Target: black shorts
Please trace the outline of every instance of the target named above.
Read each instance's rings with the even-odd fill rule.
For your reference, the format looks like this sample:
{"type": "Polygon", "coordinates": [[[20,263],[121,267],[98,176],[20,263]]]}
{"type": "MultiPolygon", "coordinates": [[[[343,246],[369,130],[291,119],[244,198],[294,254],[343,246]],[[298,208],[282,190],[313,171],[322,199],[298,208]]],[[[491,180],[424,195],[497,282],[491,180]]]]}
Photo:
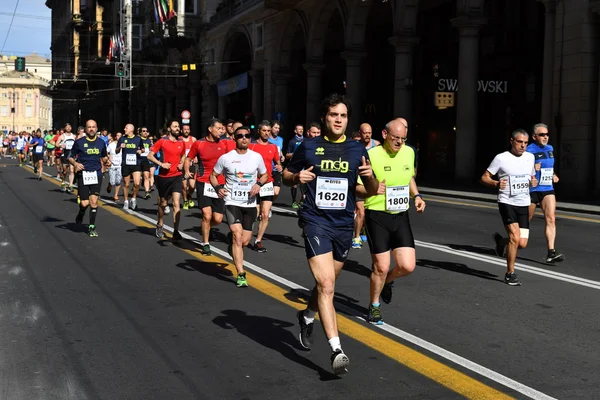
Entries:
{"type": "Polygon", "coordinates": [[[272,176],[274,180],[272,184],[276,187],[281,187],[282,185],[282,173],[275,170],[272,171],[272,176]]]}
{"type": "Polygon", "coordinates": [[[70,153],[65,154],[64,151],[60,157],[61,162],[64,164],[70,165],[69,160],[68,162],[69,154],[70,153]]]}
{"type": "Polygon", "coordinates": [[[365,212],[365,227],[371,254],[381,254],[397,248],[407,247],[408,248],[415,248],[414,238],[411,227],[408,212],[404,212],[393,214],[381,211],[367,210],[365,212]]]}
{"type": "Polygon", "coordinates": [[[504,226],[507,226],[515,223],[519,223],[519,228],[524,229],[529,229],[529,206],[515,206],[507,204],[502,203],[498,203],[499,210],[501,215],[504,226]]]}
{"type": "Polygon", "coordinates": [[[44,156],[45,155],[41,154],[34,153],[32,158],[34,163],[36,163],[44,160],[44,156]]]}
{"type": "Polygon", "coordinates": [[[85,201],[89,200],[89,196],[95,196],[99,197],[100,195],[102,183],[103,176],[101,171],[98,171],[98,183],[91,185],[83,185],[83,177],[81,172],[76,175],[77,179],[78,193],[80,200],[85,201]]]}
{"type": "Polygon", "coordinates": [[[549,190],[551,191],[540,191],[530,192],[531,203],[534,204],[541,204],[541,203],[544,198],[545,197],[549,195],[555,195],[555,191],[553,190],[549,190]]]}
{"type": "Polygon", "coordinates": [[[141,161],[140,166],[142,172],[150,172],[151,164],[147,159],[141,161]]]}
{"type": "Polygon", "coordinates": [[[212,212],[220,214],[225,214],[225,204],[223,199],[215,198],[204,196],[204,185],[210,185],[210,183],[203,183],[197,181],[196,184],[198,207],[202,210],[203,208],[210,207],[212,208],[212,212]]]}
{"type": "Polygon", "coordinates": [[[316,256],[332,252],[334,260],[340,262],[345,262],[352,244],[353,234],[353,228],[349,229],[343,229],[310,223],[306,223],[301,217],[298,223],[304,233],[305,253],[308,260],[316,256]]]}
{"type": "Polygon", "coordinates": [[[249,207],[244,207],[229,205],[225,205],[225,214],[228,225],[241,224],[244,231],[253,231],[253,223],[255,222],[257,215],[257,210],[255,206],[249,207]]]}
{"type": "Polygon", "coordinates": [[[197,170],[197,166],[195,164],[191,164],[193,165],[190,165],[189,170],[193,177],[188,179],[196,179],[194,178],[197,170]]]}
{"type": "Polygon", "coordinates": [[[122,173],[122,177],[127,177],[131,175],[135,172],[141,172],[141,166],[139,165],[122,165],[121,170],[122,173]]]}
{"type": "Polygon", "coordinates": [[[182,193],[182,182],[180,174],[179,176],[169,177],[165,177],[157,176],[155,180],[158,193],[159,197],[164,198],[168,198],[174,193],[182,193]]]}

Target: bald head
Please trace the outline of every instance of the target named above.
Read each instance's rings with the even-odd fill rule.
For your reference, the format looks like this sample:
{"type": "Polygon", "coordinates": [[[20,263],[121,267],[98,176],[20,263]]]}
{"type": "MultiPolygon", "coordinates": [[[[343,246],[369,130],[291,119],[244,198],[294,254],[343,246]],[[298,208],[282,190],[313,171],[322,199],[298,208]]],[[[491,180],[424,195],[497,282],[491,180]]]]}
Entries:
{"type": "Polygon", "coordinates": [[[372,127],[367,123],[362,123],[359,128],[360,140],[362,143],[366,145],[370,143],[372,136],[372,127]]]}
{"type": "Polygon", "coordinates": [[[125,134],[128,135],[133,135],[135,129],[133,124],[127,124],[125,127],[125,134]]]}
{"type": "Polygon", "coordinates": [[[397,119],[390,121],[386,126],[382,133],[387,148],[395,152],[399,151],[402,146],[405,142],[407,138],[407,126],[405,118],[397,118],[397,119]]]}
{"type": "Polygon", "coordinates": [[[85,128],[86,134],[90,137],[92,137],[96,135],[97,131],[97,124],[95,120],[88,120],[85,125],[86,125],[85,128]]]}
{"type": "Polygon", "coordinates": [[[408,123],[406,119],[402,118],[398,118],[397,121],[401,122],[405,127],[408,131],[408,123]]]}

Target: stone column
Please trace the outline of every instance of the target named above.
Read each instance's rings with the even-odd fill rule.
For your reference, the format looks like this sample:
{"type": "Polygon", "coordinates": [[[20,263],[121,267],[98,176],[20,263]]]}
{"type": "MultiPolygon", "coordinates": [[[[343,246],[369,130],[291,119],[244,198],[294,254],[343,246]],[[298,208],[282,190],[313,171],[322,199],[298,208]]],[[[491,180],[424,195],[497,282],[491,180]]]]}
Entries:
{"type": "Polygon", "coordinates": [[[283,119],[282,123],[286,123],[285,118],[288,114],[288,88],[289,82],[292,76],[290,73],[284,72],[279,72],[273,75],[273,79],[275,86],[274,118],[279,119],[283,119]]]}
{"type": "Polygon", "coordinates": [[[545,7],[545,25],[544,46],[543,69],[542,98],[541,121],[549,126],[553,125],[553,106],[552,102],[553,94],[554,56],[555,40],[556,4],[556,0],[542,0],[545,7]]]}
{"type": "Polygon", "coordinates": [[[477,172],[475,172],[477,140],[477,120],[478,106],[477,102],[478,82],[478,71],[479,29],[485,23],[485,19],[462,16],[451,20],[452,24],[459,29],[459,51],[458,74],[457,113],[456,138],[456,161],[455,178],[461,180],[471,180],[477,172]]]}
{"type": "Polygon", "coordinates": [[[264,70],[260,69],[255,69],[251,71],[250,70],[249,75],[252,79],[252,111],[256,118],[257,124],[264,119],[263,111],[264,109],[264,70]]]}
{"type": "Polygon", "coordinates": [[[411,123],[412,102],[413,100],[412,91],[413,53],[414,46],[418,43],[419,39],[415,36],[409,35],[404,36],[396,36],[389,38],[389,42],[395,49],[395,71],[394,94],[394,113],[393,118],[404,117],[411,123]]]}
{"type": "Polygon", "coordinates": [[[353,49],[344,51],[341,55],[346,62],[346,81],[347,87],[346,92],[346,96],[350,102],[353,110],[348,124],[348,131],[354,131],[358,129],[361,122],[363,106],[362,100],[363,86],[362,88],[363,65],[362,61],[368,54],[361,49],[353,49]]]}
{"type": "Polygon", "coordinates": [[[321,101],[321,87],[322,73],[325,68],[325,64],[311,63],[305,63],[303,67],[307,73],[307,111],[306,122],[315,121],[319,121],[318,108],[321,101]]]}

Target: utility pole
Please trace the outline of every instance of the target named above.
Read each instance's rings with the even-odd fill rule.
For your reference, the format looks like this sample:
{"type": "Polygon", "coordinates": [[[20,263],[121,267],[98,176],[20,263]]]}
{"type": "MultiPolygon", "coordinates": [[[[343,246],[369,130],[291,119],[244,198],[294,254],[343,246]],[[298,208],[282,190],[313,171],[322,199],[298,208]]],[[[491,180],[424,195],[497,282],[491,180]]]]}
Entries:
{"type": "Polygon", "coordinates": [[[132,110],[132,94],[131,92],[133,88],[132,83],[132,58],[133,36],[133,29],[132,0],[120,0],[120,35],[125,38],[125,43],[124,48],[121,49],[120,62],[124,64],[124,72],[123,76],[120,76],[120,90],[129,92],[128,95],[128,112],[129,122],[131,122],[132,110]]]}

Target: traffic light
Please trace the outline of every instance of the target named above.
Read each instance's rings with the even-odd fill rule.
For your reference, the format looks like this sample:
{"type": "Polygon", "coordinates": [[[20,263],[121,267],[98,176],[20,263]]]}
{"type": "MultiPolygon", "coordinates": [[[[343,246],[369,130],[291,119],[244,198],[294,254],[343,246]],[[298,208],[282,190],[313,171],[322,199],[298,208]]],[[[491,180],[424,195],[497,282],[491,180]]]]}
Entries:
{"type": "Polygon", "coordinates": [[[26,68],[26,62],[25,57],[17,57],[15,60],[15,70],[19,72],[24,72],[26,68]]]}
{"type": "Polygon", "coordinates": [[[245,125],[248,126],[251,130],[255,129],[255,122],[256,120],[254,114],[251,112],[249,112],[245,114],[245,125]]]}
{"type": "Polygon", "coordinates": [[[125,63],[121,62],[119,62],[115,64],[115,76],[118,77],[125,77],[126,75],[125,63]]]}

